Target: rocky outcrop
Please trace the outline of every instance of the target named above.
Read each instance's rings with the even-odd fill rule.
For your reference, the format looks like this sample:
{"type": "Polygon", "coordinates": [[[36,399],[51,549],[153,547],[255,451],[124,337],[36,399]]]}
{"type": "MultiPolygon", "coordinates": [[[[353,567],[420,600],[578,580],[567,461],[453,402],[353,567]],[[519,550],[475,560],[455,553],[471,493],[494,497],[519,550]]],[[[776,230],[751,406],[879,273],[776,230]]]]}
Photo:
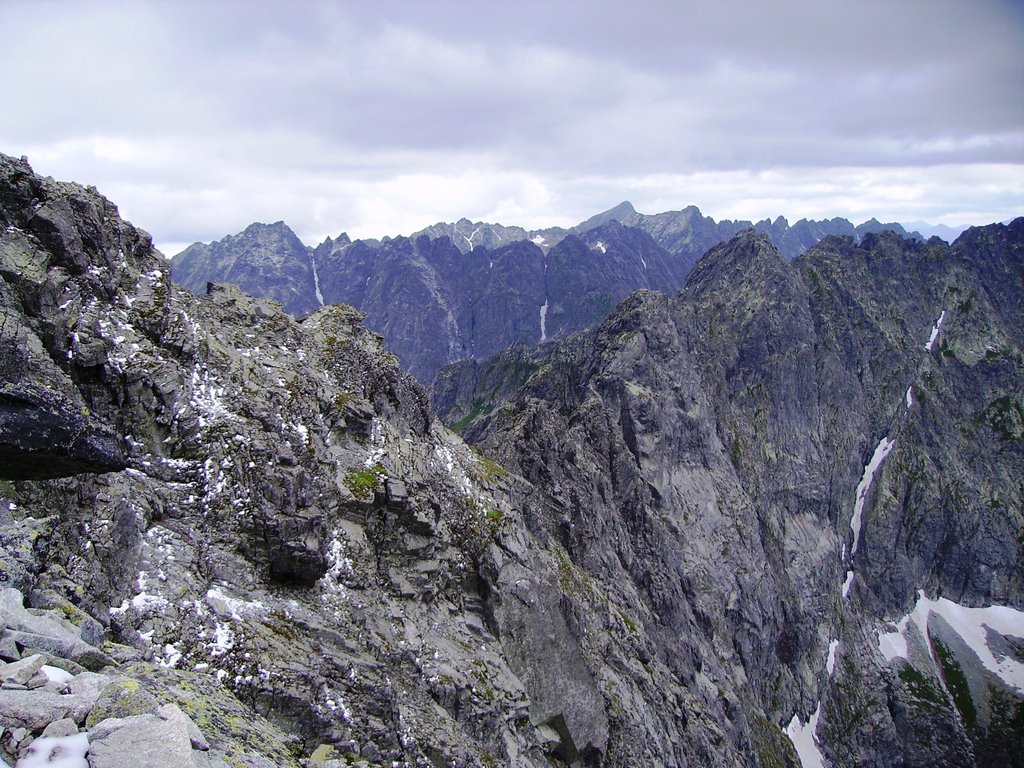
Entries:
{"type": "Polygon", "coordinates": [[[138,650],[105,642],[102,626],[54,593],[36,593],[34,602],[52,607],[25,608],[19,590],[0,589],[0,678],[2,685],[0,692],[0,750],[11,765],[88,765],[92,768],[122,768],[140,766],[194,768],[234,765],[257,766],[298,766],[297,761],[271,739],[287,742],[287,737],[266,720],[237,706],[235,714],[253,732],[233,731],[206,721],[208,739],[194,720],[205,707],[231,695],[218,691],[206,698],[150,682],[151,673],[186,688],[189,675],[142,662],[138,650]],[[256,733],[270,738],[255,752],[256,733]]]}
{"type": "Polygon", "coordinates": [[[509,243],[532,239],[530,235],[524,228],[513,226],[509,227],[481,222],[473,222],[464,218],[452,224],[440,222],[410,235],[410,239],[415,240],[424,235],[433,240],[445,237],[463,253],[467,253],[478,247],[493,250],[509,243]]]}
{"type": "Polygon", "coordinates": [[[908,233],[900,223],[882,223],[873,218],[856,226],[846,219],[837,217],[818,221],[802,219],[791,225],[783,216],[756,222],[724,219],[716,222],[713,218],[704,216],[696,206],[689,206],[681,210],[650,215],[638,213],[629,202],[623,202],[611,209],[595,216],[574,228],[573,232],[581,232],[614,221],[643,230],[652,236],[656,242],[680,260],[682,269],[687,272],[705,252],[716,245],[726,242],[745,229],[751,228],[769,238],[786,260],[792,260],[829,235],[850,236],[857,240],[867,234],[889,231],[903,236],[923,240],[917,233],[908,233]]]}
{"type": "Polygon", "coordinates": [[[0,479],[39,479],[69,476],[86,472],[104,472],[124,469],[126,465],[116,436],[90,420],[87,413],[61,400],[54,393],[45,391],[20,391],[7,385],[0,393],[0,479]]]}

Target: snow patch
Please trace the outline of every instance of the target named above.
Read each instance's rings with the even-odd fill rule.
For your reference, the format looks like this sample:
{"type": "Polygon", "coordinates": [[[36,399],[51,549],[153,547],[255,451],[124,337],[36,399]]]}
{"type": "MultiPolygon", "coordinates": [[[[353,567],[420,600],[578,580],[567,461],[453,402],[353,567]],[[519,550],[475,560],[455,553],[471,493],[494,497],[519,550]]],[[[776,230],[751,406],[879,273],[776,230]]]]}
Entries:
{"type": "Polygon", "coordinates": [[[63,685],[74,679],[74,675],[61,668],[49,665],[44,665],[39,669],[46,677],[48,681],[56,684],[63,685]]]}
{"type": "Polygon", "coordinates": [[[898,623],[896,632],[878,632],[879,650],[888,662],[897,657],[907,658],[906,632],[912,620],[926,638],[929,615],[934,613],[942,617],[957,633],[978,657],[984,667],[996,675],[1006,684],[1024,694],[1024,664],[1012,657],[993,652],[988,643],[988,628],[998,633],[1024,639],[1024,612],[1004,606],[995,605],[982,608],[974,608],[962,606],[946,598],[928,599],[922,589],[914,609],[898,623]]]}
{"type": "Polygon", "coordinates": [[[141,571],[137,574],[136,583],[138,593],[131,599],[130,604],[139,614],[154,613],[160,613],[166,610],[170,604],[164,597],[148,593],[147,589],[149,582],[149,575],[146,571],[141,571]]]}
{"type": "Polygon", "coordinates": [[[339,531],[335,530],[327,554],[328,569],[322,580],[329,584],[333,584],[345,578],[351,577],[354,572],[352,560],[345,555],[345,548],[339,536],[339,531]]]}
{"type": "Polygon", "coordinates": [[[88,768],[86,754],[89,749],[88,733],[82,732],[68,736],[62,737],[41,737],[34,740],[29,747],[27,753],[16,764],[16,768],[88,768]]]}
{"type": "Polygon", "coordinates": [[[598,241],[594,244],[593,248],[599,251],[603,254],[607,252],[607,248],[602,241],[598,241]]]}
{"type": "Polygon", "coordinates": [[[530,241],[539,246],[545,245],[547,241],[544,237],[539,235],[535,235],[530,241]]]}
{"type": "Polygon", "coordinates": [[[226,406],[223,399],[226,391],[225,387],[217,385],[216,379],[211,379],[209,372],[204,370],[201,376],[199,370],[194,368],[191,379],[192,387],[191,403],[199,415],[199,428],[204,428],[210,423],[218,419],[227,419],[233,416],[226,406]]]}
{"type": "Polygon", "coordinates": [[[222,655],[233,649],[235,636],[233,631],[230,626],[215,620],[214,639],[212,643],[207,644],[210,655],[214,657],[222,655]]]}
{"type": "Polygon", "coordinates": [[[826,662],[826,670],[830,678],[834,673],[836,653],[839,645],[839,639],[833,639],[829,645],[826,662]]]}
{"type": "Polygon", "coordinates": [[[842,586],[842,597],[847,598],[853,582],[854,576],[854,572],[850,570],[846,572],[846,577],[842,586]]]}
{"type": "Polygon", "coordinates": [[[248,617],[261,617],[269,611],[265,605],[257,601],[249,601],[230,596],[217,587],[211,587],[205,595],[205,601],[217,615],[236,621],[241,621],[248,617]]]}
{"type": "Polygon", "coordinates": [[[911,386],[907,388],[905,396],[906,409],[908,410],[912,407],[914,402],[913,395],[913,387],[911,386]]]}
{"type": "Polygon", "coordinates": [[[947,314],[946,310],[943,310],[933,326],[929,339],[924,348],[926,351],[931,352],[937,339],[943,322],[947,314]]]}
{"type": "Polygon", "coordinates": [[[895,439],[884,437],[876,447],[871,459],[866,466],[862,477],[855,492],[856,500],[853,514],[850,524],[854,536],[850,554],[852,559],[858,548],[862,524],[862,518],[864,505],[876,473],[895,445],[895,439]]]}
{"type": "Polygon", "coordinates": [[[907,620],[905,619],[898,627],[896,632],[878,632],[878,648],[887,662],[891,662],[895,658],[908,658],[908,648],[906,639],[902,632],[906,629],[907,620]]]}
{"type": "Polygon", "coordinates": [[[821,707],[820,702],[806,724],[801,722],[798,715],[794,715],[785,731],[796,749],[802,768],[825,768],[824,758],[818,746],[815,734],[819,720],[821,707]]]}
{"type": "Polygon", "coordinates": [[[168,668],[173,668],[179,663],[182,657],[182,653],[171,643],[166,643],[163,648],[163,659],[155,658],[156,662],[161,666],[168,668]]]}

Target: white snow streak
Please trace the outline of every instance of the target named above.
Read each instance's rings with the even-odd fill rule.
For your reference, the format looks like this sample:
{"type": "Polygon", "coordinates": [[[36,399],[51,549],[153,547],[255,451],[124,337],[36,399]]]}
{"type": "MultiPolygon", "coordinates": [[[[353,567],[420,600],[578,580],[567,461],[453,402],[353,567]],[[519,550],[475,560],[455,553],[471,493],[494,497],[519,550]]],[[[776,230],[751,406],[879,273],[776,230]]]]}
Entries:
{"type": "Polygon", "coordinates": [[[1008,607],[995,605],[982,608],[974,608],[962,606],[946,598],[928,599],[922,589],[913,611],[898,623],[896,632],[878,633],[879,650],[888,662],[897,657],[907,658],[908,648],[905,634],[912,620],[926,638],[928,618],[933,613],[942,616],[978,657],[984,667],[998,676],[1005,683],[1024,694],[1024,664],[1012,657],[1001,653],[997,656],[989,646],[987,628],[1001,634],[1024,639],[1024,612],[1008,607]]]}
{"type": "Polygon", "coordinates": [[[931,352],[937,339],[943,322],[947,313],[946,310],[943,310],[934,325],[931,331],[930,337],[924,348],[926,351],[931,352]]]}
{"type": "Polygon", "coordinates": [[[847,598],[854,579],[854,572],[851,570],[847,571],[845,580],[842,586],[842,597],[847,598]]]}
{"type": "Polygon", "coordinates": [[[482,223],[468,236],[462,235],[467,242],[471,250],[473,247],[473,240],[478,233],[483,228],[484,224],[482,223]]]}
{"type": "Polygon", "coordinates": [[[315,294],[320,306],[325,306],[325,303],[323,295],[321,291],[317,267],[315,259],[311,256],[311,261],[314,284],[315,294]]]}
{"type": "Polygon", "coordinates": [[[607,252],[607,249],[603,242],[599,241],[592,247],[597,250],[598,250],[603,254],[607,252]]]}
{"type": "Polygon", "coordinates": [[[865,468],[862,478],[857,487],[854,512],[850,524],[854,537],[851,549],[851,558],[856,552],[859,544],[859,540],[862,524],[862,514],[867,495],[877,471],[895,444],[895,440],[884,436],[877,446],[871,459],[865,468]]]}
{"type": "Polygon", "coordinates": [[[548,309],[548,302],[546,298],[544,303],[540,308],[539,316],[541,333],[540,342],[542,343],[546,341],[546,316],[548,309]]]}
{"type": "Polygon", "coordinates": [[[798,716],[794,715],[785,731],[795,747],[803,768],[825,768],[824,758],[818,747],[815,735],[819,719],[821,706],[820,701],[818,706],[812,714],[806,724],[801,723],[798,716]]]}
{"type": "Polygon", "coordinates": [[[830,643],[826,663],[826,671],[830,677],[834,674],[836,652],[839,645],[839,640],[833,639],[830,643]]]}
{"type": "Polygon", "coordinates": [[[907,388],[905,398],[906,405],[906,409],[909,410],[912,406],[914,401],[913,398],[913,387],[911,386],[907,388]]]}

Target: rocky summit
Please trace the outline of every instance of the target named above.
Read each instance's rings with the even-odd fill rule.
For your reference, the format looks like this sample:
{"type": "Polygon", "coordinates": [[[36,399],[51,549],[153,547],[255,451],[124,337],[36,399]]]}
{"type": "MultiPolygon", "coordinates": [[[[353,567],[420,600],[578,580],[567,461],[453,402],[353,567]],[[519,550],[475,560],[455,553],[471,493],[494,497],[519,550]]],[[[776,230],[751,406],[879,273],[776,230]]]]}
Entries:
{"type": "MultiPolygon", "coordinates": [[[[888,233],[826,238],[792,261],[763,233],[746,229],[700,258],[680,292],[636,291],[587,329],[556,334],[554,302],[521,301],[549,312],[520,344],[442,369],[429,396],[354,308],[316,305],[290,315],[279,302],[214,282],[195,294],[170,282],[170,263],[95,190],[39,177],[25,162],[0,155],[0,744],[7,765],[128,766],[508,766],[512,768],[666,766],[1021,766],[1024,734],[1024,220],[968,230],[952,245],[888,233]],[[466,441],[435,419],[430,401],[466,441]]],[[[447,239],[390,240],[392,267],[348,282],[416,293],[439,263],[457,265],[464,254],[447,239]]],[[[644,271],[654,270],[646,234],[611,221],[564,238],[565,263],[586,263],[615,237],[644,271]]],[[[371,246],[338,238],[308,261],[325,300],[331,255],[371,246]]],[[[542,275],[553,251],[521,243],[503,246],[542,275]]]]}

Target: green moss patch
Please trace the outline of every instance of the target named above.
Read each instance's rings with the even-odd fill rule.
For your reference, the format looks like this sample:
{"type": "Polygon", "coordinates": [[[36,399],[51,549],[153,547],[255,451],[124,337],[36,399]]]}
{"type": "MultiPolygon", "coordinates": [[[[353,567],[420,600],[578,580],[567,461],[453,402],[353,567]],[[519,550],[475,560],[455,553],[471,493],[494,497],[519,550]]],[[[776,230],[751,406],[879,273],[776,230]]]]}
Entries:
{"type": "Polygon", "coordinates": [[[924,674],[908,663],[899,670],[898,676],[905,685],[908,692],[913,698],[915,703],[921,708],[929,711],[936,712],[943,710],[947,707],[948,703],[938,680],[924,674]]]}
{"type": "Polygon", "coordinates": [[[357,499],[365,500],[372,499],[380,484],[380,480],[386,473],[379,464],[369,469],[350,468],[347,473],[344,482],[346,486],[357,499]]]}
{"type": "Polygon", "coordinates": [[[977,724],[977,711],[969,689],[968,682],[962,668],[950,649],[939,640],[935,640],[934,645],[940,664],[940,670],[947,689],[952,697],[957,708],[966,725],[973,730],[977,724]]]}

